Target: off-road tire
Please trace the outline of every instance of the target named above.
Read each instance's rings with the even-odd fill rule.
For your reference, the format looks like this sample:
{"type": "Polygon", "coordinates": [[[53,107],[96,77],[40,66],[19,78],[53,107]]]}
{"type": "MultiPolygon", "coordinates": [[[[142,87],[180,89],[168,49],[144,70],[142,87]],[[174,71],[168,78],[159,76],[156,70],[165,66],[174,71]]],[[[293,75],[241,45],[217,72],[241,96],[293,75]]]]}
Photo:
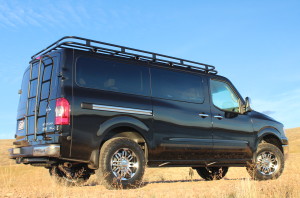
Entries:
{"type": "MultiPolygon", "coordinates": [[[[91,174],[89,172],[85,171],[84,170],[83,174],[77,177],[69,178],[64,172],[59,169],[58,165],[53,165],[49,170],[50,175],[54,180],[57,183],[61,185],[64,185],[69,187],[74,186],[82,186],[89,178],[91,174]]],[[[75,174],[77,173],[75,172],[80,170],[80,168],[74,168],[68,170],[70,174],[74,176],[74,174],[75,174]]]]}
{"type": "Polygon", "coordinates": [[[142,183],[142,179],[144,174],[146,162],[144,153],[140,145],[128,138],[121,137],[117,137],[109,140],[104,143],[100,151],[99,164],[99,168],[95,172],[98,178],[106,188],[111,189],[120,189],[135,188],[140,187],[142,183]],[[117,178],[114,174],[112,170],[111,163],[112,158],[115,152],[123,148],[127,148],[131,150],[135,155],[138,163],[138,167],[134,176],[127,180],[122,180],[121,178],[117,178]]]}
{"type": "Polygon", "coordinates": [[[255,180],[264,180],[277,179],[282,173],[285,165],[284,156],[281,150],[276,146],[272,144],[268,143],[260,143],[258,146],[258,147],[257,151],[255,155],[255,160],[254,158],[253,162],[249,163],[246,168],[250,176],[255,180]],[[270,175],[265,175],[260,172],[257,167],[257,157],[264,152],[272,152],[276,157],[278,166],[274,173],[270,175]]]}
{"type": "Polygon", "coordinates": [[[200,177],[206,180],[207,181],[215,180],[219,180],[223,178],[227,173],[228,171],[228,167],[198,167],[200,168],[195,168],[200,177]]]}

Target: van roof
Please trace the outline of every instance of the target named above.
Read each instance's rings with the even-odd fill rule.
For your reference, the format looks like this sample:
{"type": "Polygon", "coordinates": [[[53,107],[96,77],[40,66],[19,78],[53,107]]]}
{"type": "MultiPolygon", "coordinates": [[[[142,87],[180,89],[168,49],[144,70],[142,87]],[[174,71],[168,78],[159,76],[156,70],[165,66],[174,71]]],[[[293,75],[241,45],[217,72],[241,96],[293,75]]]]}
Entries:
{"type": "Polygon", "coordinates": [[[170,67],[177,66],[191,70],[195,70],[203,72],[209,74],[217,74],[217,71],[214,66],[206,64],[170,56],[146,51],[132,48],[98,41],[74,36],[65,36],[60,39],[44,49],[33,55],[31,58],[35,59],[48,53],[58,49],[70,48],[85,51],[90,51],[96,53],[111,55],[118,57],[133,59],[144,61],[159,63],[163,63],[170,66],[170,67]]]}

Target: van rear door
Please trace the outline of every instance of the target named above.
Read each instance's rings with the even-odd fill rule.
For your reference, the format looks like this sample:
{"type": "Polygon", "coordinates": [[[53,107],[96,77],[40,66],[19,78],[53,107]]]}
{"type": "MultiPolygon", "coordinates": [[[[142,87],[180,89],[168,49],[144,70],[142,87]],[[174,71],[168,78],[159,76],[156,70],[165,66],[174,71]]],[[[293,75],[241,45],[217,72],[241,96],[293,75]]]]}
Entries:
{"type": "Polygon", "coordinates": [[[31,61],[29,66],[24,73],[21,90],[21,94],[19,103],[17,116],[16,141],[13,143],[17,146],[23,146],[39,144],[58,143],[58,134],[55,133],[54,118],[55,120],[55,104],[58,93],[59,82],[58,78],[60,53],[56,53],[51,56],[47,55],[31,61]]]}

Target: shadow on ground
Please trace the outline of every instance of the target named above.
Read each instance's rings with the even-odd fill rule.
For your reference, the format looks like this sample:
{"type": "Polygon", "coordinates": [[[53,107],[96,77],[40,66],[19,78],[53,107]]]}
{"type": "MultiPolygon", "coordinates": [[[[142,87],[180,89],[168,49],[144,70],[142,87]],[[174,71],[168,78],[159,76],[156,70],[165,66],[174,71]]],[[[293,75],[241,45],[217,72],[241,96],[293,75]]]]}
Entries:
{"type": "MultiPolygon", "coordinates": [[[[189,179],[191,180],[175,180],[153,181],[146,182],[146,181],[139,185],[137,188],[139,188],[147,186],[149,184],[154,184],[167,183],[165,184],[170,183],[177,183],[182,182],[180,183],[197,182],[209,182],[211,181],[207,181],[203,179],[191,179],[193,180],[189,179]]],[[[223,178],[223,180],[240,181],[245,180],[249,180],[249,178],[235,178],[233,179],[223,178]]],[[[101,184],[97,182],[94,182],[90,183],[84,186],[94,186],[101,185],[101,184]]],[[[252,180],[251,178],[250,180],[252,180]]]]}

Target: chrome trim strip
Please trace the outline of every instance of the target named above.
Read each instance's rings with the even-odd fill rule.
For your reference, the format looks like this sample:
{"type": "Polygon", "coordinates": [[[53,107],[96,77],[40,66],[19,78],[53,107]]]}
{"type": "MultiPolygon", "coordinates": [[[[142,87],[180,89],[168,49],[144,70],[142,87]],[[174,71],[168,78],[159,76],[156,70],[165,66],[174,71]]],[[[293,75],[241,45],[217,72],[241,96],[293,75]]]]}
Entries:
{"type": "Polygon", "coordinates": [[[199,116],[202,117],[209,117],[209,115],[208,114],[200,113],[199,116]]]}
{"type": "Polygon", "coordinates": [[[216,115],[212,117],[219,119],[223,119],[223,116],[217,115],[216,115]]]}
{"type": "Polygon", "coordinates": [[[144,115],[151,115],[149,116],[153,115],[153,112],[150,110],[146,110],[138,109],[128,108],[112,106],[100,105],[92,104],[92,109],[95,110],[117,112],[124,113],[128,113],[144,115]]]}

